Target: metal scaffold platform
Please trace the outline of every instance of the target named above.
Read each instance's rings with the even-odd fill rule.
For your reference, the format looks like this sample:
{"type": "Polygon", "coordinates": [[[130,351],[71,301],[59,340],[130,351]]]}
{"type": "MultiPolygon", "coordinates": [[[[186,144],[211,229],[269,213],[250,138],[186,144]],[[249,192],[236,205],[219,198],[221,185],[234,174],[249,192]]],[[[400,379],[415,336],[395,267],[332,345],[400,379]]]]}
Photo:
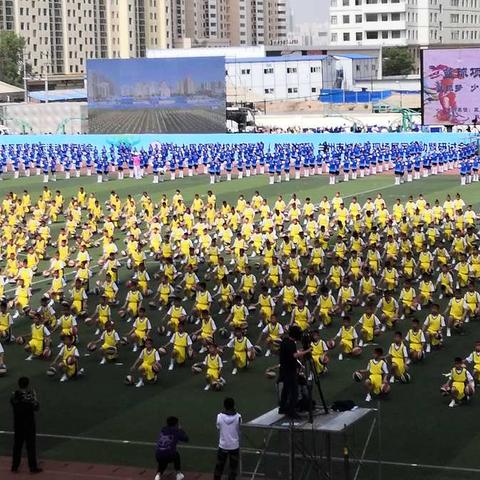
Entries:
{"type": "Polygon", "coordinates": [[[254,480],[292,480],[341,479],[349,480],[358,478],[362,463],[371,439],[379,425],[378,409],[362,408],[341,412],[330,411],[326,414],[319,411],[314,412],[313,423],[309,423],[308,416],[291,422],[276,408],[242,425],[242,437],[245,452],[242,457],[242,478],[254,480]],[[353,433],[358,424],[364,433],[361,444],[361,453],[357,456],[352,455],[353,433]]]}

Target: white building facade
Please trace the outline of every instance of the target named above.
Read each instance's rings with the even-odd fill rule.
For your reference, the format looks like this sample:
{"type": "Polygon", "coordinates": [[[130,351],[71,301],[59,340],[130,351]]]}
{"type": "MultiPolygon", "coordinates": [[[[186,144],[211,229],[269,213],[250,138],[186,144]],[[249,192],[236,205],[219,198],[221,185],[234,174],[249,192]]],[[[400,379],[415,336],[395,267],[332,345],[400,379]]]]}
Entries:
{"type": "Polygon", "coordinates": [[[352,59],[347,57],[324,55],[300,56],[292,56],[243,59],[226,59],[227,87],[227,100],[233,103],[270,101],[307,100],[318,100],[322,89],[353,88],[356,76],[360,75],[364,78],[363,69],[357,70],[356,65],[365,63],[374,76],[376,71],[369,66],[376,60],[370,57],[352,59]]]}
{"type": "Polygon", "coordinates": [[[330,0],[330,45],[355,46],[355,47],[379,45],[385,47],[408,46],[418,60],[420,47],[447,45],[449,46],[474,44],[480,42],[480,0],[330,0]]]}

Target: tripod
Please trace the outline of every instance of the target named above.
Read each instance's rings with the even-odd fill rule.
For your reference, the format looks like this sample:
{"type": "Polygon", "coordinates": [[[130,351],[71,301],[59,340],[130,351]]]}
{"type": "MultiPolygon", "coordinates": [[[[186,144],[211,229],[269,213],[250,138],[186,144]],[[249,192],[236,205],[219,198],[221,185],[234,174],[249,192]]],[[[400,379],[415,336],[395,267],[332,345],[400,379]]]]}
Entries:
{"type": "Polygon", "coordinates": [[[304,366],[305,370],[305,375],[307,386],[308,397],[309,413],[309,423],[313,423],[313,385],[315,385],[319,394],[323,409],[323,414],[328,414],[329,410],[324,396],[318,372],[315,368],[311,354],[312,353],[308,353],[304,358],[305,362],[304,366]]]}

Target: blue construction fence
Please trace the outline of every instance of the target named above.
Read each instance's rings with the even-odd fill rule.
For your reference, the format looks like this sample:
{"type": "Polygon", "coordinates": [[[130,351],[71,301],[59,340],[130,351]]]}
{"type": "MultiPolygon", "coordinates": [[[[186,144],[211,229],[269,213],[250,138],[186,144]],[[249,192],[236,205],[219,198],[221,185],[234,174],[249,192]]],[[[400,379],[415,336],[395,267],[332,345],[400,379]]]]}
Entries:
{"type": "Polygon", "coordinates": [[[321,89],[319,97],[319,100],[324,103],[368,103],[380,101],[388,98],[393,94],[392,90],[376,91],[353,91],[338,89],[321,89]]]}
{"type": "Polygon", "coordinates": [[[0,144],[26,144],[41,143],[46,145],[71,144],[86,144],[93,145],[99,148],[127,144],[139,149],[147,147],[156,143],[191,144],[219,144],[264,143],[266,146],[285,143],[310,143],[317,146],[326,142],[331,144],[336,143],[352,144],[369,142],[378,144],[383,143],[408,143],[417,141],[427,143],[465,143],[479,140],[479,136],[471,133],[453,133],[439,132],[431,133],[423,132],[409,133],[342,133],[270,134],[167,134],[103,135],[0,135],[0,144]]]}

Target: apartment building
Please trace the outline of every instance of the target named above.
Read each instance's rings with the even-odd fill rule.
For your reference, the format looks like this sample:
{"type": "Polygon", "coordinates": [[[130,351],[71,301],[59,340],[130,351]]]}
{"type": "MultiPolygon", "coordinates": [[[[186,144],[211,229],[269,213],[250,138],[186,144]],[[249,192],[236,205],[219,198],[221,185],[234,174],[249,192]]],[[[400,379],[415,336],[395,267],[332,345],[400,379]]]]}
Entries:
{"type": "Polygon", "coordinates": [[[53,74],[77,74],[85,71],[86,61],[91,58],[124,58],[144,56],[147,48],[172,48],[172,20],[170,0],[0,0],[0,29],[14,32],[26,39],[25,58],[32,67],[32,73],[40,75],[53,74]]]}
{"type": "Polygon", "coordinates": [[[480,41],[480,0],[330,0],[330,45],[335,46],[365,46],[380,45],[385,47],[406,46],[415,54],[415,58],[419,59],[419,51],[421,47],[446,45],[451,46],[472,44],[480,41]]]}
{"type": "Polygon", "coordinates": [[[201,47],[210,46],[219,47],[253,45],[271,45],[287,37],[287,11],[286,0],[186,0],[185,19],[183,23],[185,27],[182,33],[188,40],[193,47],[201,47]]]}

